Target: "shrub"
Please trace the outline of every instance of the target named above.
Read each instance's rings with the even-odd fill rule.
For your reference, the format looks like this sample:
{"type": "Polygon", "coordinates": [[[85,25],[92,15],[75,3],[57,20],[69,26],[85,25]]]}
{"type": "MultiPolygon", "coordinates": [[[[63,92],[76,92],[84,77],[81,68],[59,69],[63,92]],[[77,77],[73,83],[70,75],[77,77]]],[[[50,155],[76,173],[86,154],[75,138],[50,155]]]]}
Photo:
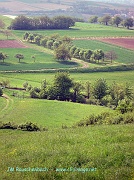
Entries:
{"type": "MultiPolygon", "coordinates": [[[[121,124],[119,123],[123,122],[124,118],[122,114],[120,114],[114,117],[113,118],[111,122],[111,124],[121,124]]],[[[111,118],[112,118],[112,117],[111,116],[111,118]]]]}
{"type": "Polygon", "coordinates": [[[134,108],[132,103],[128,102],[124,99],[118,103],[117,110],[123,114],[128,112],[132,112],[134,108]]]}
{"type": "Polygon", "coordinates": [[[110,124],[122,124],[133,123],[134,121],[134,113],[132,112],[131,112],[124,114],[115,114],[115,115],[112,113],[106,112],[104,112],[98,115],[95,115],[93,114],[77,123],[74,127],[77,126],[75,127],[79,126],[77,127],[83,127],[91,125],[96,125],[105,124],[109,125],[110,124]]]}
{"type": "Polygon", "coordinates": [[[17,125],[15,125],[15,124],[10,122],[6,123],[2,123],[1,121],[0,125],[0,129],[13,129],[11,130],[17,129],[17,125]]]}
{"type": "Polygon", "coordinates": [[[86,102],[86,100],[84,96],[82,95],[78,95],[77,99],[76,97],[76,101],[77,103],[81,103],[85,104],[86,102]]]}
{"type": "Polygon", "coordinates": [[[124,116],[124,124],[130,123],[134,123],[134,113],[126,113],[124,116]]]}
{"type": "Polygon", "coordinates": [[[99,100],[95,99],[94,97],[90,97],[90,98],[86,100],[87,105],[88,104],[99,105],[100,104],[99,100]]]}
{"type": "Polygon", "coordinates": [[[20,129],[24,131],[40,131],[40,128],[35,124],[31,122],[28,122],[24,124],[18,126],[18,129],[20,129]]]}

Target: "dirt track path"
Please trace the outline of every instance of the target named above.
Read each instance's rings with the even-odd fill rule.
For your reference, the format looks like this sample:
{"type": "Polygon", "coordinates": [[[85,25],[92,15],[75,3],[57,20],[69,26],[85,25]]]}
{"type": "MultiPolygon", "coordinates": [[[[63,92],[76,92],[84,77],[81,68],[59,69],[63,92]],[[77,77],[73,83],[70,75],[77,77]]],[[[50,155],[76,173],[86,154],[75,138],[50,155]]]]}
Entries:
{"type": "Polygon", "coordinates": [[[10,102],[10,100],[13,104],[13,101],[8,95],[4,94],[1,96],[6,99],[6,106],[0,111],[3,111],[7,109],[8,109],[10,102]]]}

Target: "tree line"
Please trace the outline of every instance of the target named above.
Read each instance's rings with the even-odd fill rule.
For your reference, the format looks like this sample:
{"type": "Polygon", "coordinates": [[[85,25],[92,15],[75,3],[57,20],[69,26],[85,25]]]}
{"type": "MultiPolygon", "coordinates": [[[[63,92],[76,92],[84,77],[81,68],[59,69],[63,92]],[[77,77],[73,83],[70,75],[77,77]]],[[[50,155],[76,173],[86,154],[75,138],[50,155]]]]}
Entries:
{"type": "Polygon", "coordinates": [[[47,16],[36,17],[32,18],[24,16],[25,15],[21,15],[17,17],[12,21],[12,22],[9,28],[9,29],[20,30],[30,30],[47,29],[69,29],[69,27],[74,26],[75,22],[73,18],[65,16],[58,16],[51,18],[50,18],[47,16]]]}
{"type": "Polygon", "coordinates": [[[90,23],[99,23],[107,25],[116,25],[118,27],[120,25],[124,26],[122,27],[127,27],[128,30],[129,28],[134,26],[134,19],[132,18],[128,18],[124,19],[119,16],[116,16],[112,18],[110,15],[106,15],[102,17],[95,16],[91,16],[89,20],[90,23]]]}
{"type": "Polygon", "coordinates": [[[105,52],[101,49],[97,49],[95,50],[79,48],[73,45],[72,40],[70,37],[66,36],[59,36],[59,34],[53,34],[50,36],[43,36],[39,34],[26,32],[23,37],[24,40],[30,42],[30,43],[34,43],[40,46],[42,46],[49,49],[54,50],[54,55],[56,59],[61,60],[67,60],[73,58],[81,59],[82,60],[88,62],[92,62],[99,63],[99,62],[101,59],[104,63],[104,59],[108,60],[112,63],[113,60],[117,58],[116,52],[111,51],[103,53],[105,52]]]}
{"type": "Polygon", "coordinates": [[[32,98],[36,98],[52,100],[67,101],[90,104],[105,106],[115,109],[120,109],[120,110],[122,114],[133,109],[134,105],[133,103],[134,101],[133,91],[131,87],[126,83],[125,85],[118,84],[114,82],[111,86],[108,86],[108,85],[105,79],[101,79],[96,80],[94,84],[93,84],[88,81],[84,84],[80,82],[75,81],[71,78],[69,73],[65,72],[58,72],[55,76],[52,84],[48,86],[46,79],[42,81],[41,86],[42,87],[33,87],[26,82],[22,85],[26,90],[30,92],[30,97],[32,98]]]}

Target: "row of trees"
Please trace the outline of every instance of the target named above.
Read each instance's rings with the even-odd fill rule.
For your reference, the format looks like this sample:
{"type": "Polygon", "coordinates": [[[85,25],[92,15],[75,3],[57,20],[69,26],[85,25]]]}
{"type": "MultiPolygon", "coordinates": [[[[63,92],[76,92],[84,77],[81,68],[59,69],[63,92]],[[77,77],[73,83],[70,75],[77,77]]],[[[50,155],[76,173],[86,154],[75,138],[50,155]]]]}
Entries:
{"type": "MultiPolygon", "coordinates": [[[[122,106],[123,108],[128,108],[132,109],[133,99],[134,101],[133,92],[131,88],[128,84],[124,85],[121,85],[114,82],[111,86],[108,86],[106,80],[104,79],[99,79],[93,84],[92,84],[88,81],[84,84],[74,81],[67,72],[60,72],[56,74],[52,85],[48,85],[46,81],[47,80],[42,81],[41,86],[40,88],[36,87],[31,87],[26,81],[23,86],[28,90],[30,91],[30,94],[31,98],[37,98],[53,100],[68,101],[76,102],[81,103],[85,103],[94,104],[112,107],[112,108],[116,109],[118,106],[122,106]]],[[[122,110],[122,113],[124,113],[126,109],[122,110]]]]}
{"type": "Polygon", "coordinates": [[[112,18],[110,15],[106,15],[104,16],[99,18],[98,16],[91,16],[89,20],[90,23],[98,23],[98,22],[102,24],[109,25],[109,24],[112,25],[116,25],[117,27],[121,24],[123,26],[128,28],[129,30],[129,28],[134,26],[134,19],[132,18],[126,18],[124,21],[120,16],[116,16],[112,18]]]}
{"type": "Polygon", "coordinates": [[[72,26],[74,26],[75,22],[73,19],[74,18],[63,16],[58,16],[51,18],[50,18],[47,16],[43,16],[39,17],[31,18],[22,15],[17,17],[16,17],[12,22],[9,28],[11,29],[18,30],[29,30],[46,29],[67,29],[72,26]]]}
{"type": "Polygon", "coordinates": [[[93,61],[98,62],[96,61],[103,60],[104,62],[104,58],[109,60],[112,62],[114,58],[115,60],[117,57],[115,53],[111,51],[106,53],[103,52],[103,50],[99,49],[94,50],[94,51],[90,49],[83,49],[72,45],[72,41],[70,37],[64,36],[62,37],[57,34],[54,34],[49,37],[47,36],[43,37],[42,35],[37,34],[33,34],[26,32],[24,35],[24,40],[28,41],[28,42],[43,46],[43,47],[48,48],[54,50],[55,59],[66,60],[73,58],[71,57],[83,60],[89,62],[93,61]]]}
{"type": "MultiPolygon", "coordinates": [[[[2,60],[4,64],[4,61],[4,60],[8,58],[9,56],[7,54],[0,52],[0,60],[2,60]]],[[[18,59],[18,60],[20,64],[20,60],[23,59],[24,59],[24,55],[22,54],[16,54],[14,57],[18,59]]]]}

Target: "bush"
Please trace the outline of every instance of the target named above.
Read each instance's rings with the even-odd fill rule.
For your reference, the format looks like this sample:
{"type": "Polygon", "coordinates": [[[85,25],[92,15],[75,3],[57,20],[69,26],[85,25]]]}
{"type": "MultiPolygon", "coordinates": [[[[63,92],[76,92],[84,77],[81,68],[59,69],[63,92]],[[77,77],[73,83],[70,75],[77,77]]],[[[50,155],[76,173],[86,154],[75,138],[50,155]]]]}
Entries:
{"type": "Polygon", "coordinates": [[[40,89],[37,88],[36,90],[36,86],[35,88],[31,89],[30,93],[30,97],[33,98],[39,98],[39,92],[41,91],[37,91],[40,89]]]}
{"type": "Polygon", "coordinates": [[[133,123],[134,123],[134,113],[126,113],[124,116],[124,124],[133,123]]]}
{"type": "Polygon", "coordinates": [[[76,127],[78,126],[79,127],[83,127],[91,125],[95,125],[106,124],[108,125],[113,124],[122,124],[133,123],[134,121],[134,112],[130,112],[125,114],[115,114],[115,115],[112,113],[106,112],[104,112],[98,115],[95,115],[93,114],[77,123],[76,126],[76,127]]]}
{"type": "Polygon", "coordinates": [[[1,121],[0,125],[0,129],[13,129],[11,130],[17,129],[17,125],[15,125],[15,124],[10,122],[6,123],[2,123],[1,121]]]}
{"type": "Polygon", "coordinates": [[[123,122],[124,118],[122,114],[120,114],[114,117],[113,118],[111,122],[111,124],[121,124],[119,123],[123,122]]]}
{"type": "Polygon", "coordinates": [[[85,104],[86,102],[86,100],[84,96],[82,95],[78,95],[77,99],[76,97],[76,101],[77,103],[81,103],[85,104]]]}
{"type": "Polygon", "coordinates": [[[20,129],[24,131],[40,131],[40,129],[36,124],[29,122],[28,122],[25,124],[20,125],[19,124],[18,129],[20,129]]]}
{"type": "Polygon", "coordinates": [[[86,100],[86,102],[87,104],[100,105],[100,104],[99,100],[95,99],[94,97],[90,97],[90,98],[86,100]]]}
{"type": "Polygon", "coordinates": [[[35,124],[31,122],[26,122],[25,124],[17,125],[16,124],[12,122],[8,122],[6,123],[0,122],[0,129],[10,129],[14,130],[17,129],[15,130],[29,131],[42,131],[40,130],[44,131],[48,131],[48,129],[44,127],[40,128],[35,124]]]}

